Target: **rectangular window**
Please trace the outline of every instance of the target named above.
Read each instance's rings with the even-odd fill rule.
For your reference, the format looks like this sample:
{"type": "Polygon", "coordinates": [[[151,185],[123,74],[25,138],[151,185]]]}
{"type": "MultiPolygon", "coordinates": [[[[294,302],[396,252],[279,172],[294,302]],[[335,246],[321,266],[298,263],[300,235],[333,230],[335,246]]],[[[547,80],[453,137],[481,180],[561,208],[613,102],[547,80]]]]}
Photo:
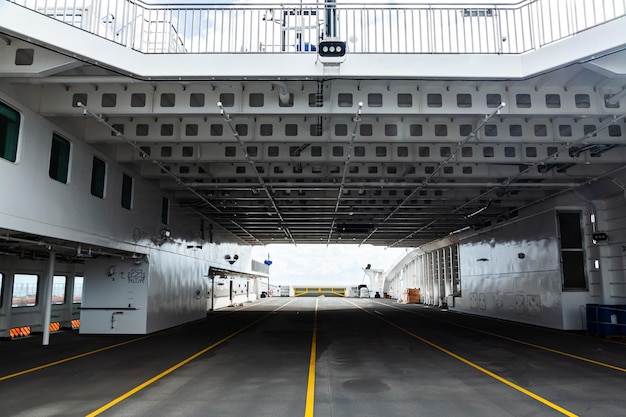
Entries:
{"type": "Polygon", "coordinates": [[[70,154],[70,142],[57,134],[53,134],[50,156],[49,177],[63,183],[67,183],[68,177],[70,154]]]}
{"type": "Polygon", "coordinates": [[[564,290],[583,290],[587,288],[584,245],[583,238],[583,233],[581,223],[581,212],[559,212],[557,215],[559,231],[562,272],[562,282],[564,290]]]}
{"type": "Polygon", "coordinates": [[[106,177],[106,163],[100,159],[94,156],[92,164],[91,185],[91,193],[92,195],[100,198],[104,198],[105,183],[106,177]]]}
{"type": "Polygon", "coordinates": [[[133,183],[133,178],[126,174],[123,174],[122,187],[121,206],[129,210],[132,208],[133,183]]]}
{"type": "Polygon", "coordinates": [[[66,301],[65,294],[67,278],[66,276],[57,276],[55,275],[53,279],[52,297],[51,304],[65,304],[66,301]]]}
{"type": "Polygon", "coordinates": [[[38,299],[38,286],[39,278],[37,275],[27,274],[15,274],[14,278],[12,296],[12,307],[18,307],[16,308],[33,306],[37,305],[38,299]]]}
{"type": "Polygon", "coordinates": [[[73,297],[72,302],[76,304],[82,303],[84,277],[80,276],[75,276],[74,279],[73,297]]]}
{"type": "Polygon", "coordinates": [[[169,199],[164,197],[162,199],[161,216],[161,220],[162,224],[167,225],[169,224],[169,210],[170,206],[169,199]]]}
{"type": "Polygon", "coordinates": [[[17,153],[18,137],[20,121],[20,114],[15,110],[0,102],[0,158],[13,162],[16,162],[17,153]]]}

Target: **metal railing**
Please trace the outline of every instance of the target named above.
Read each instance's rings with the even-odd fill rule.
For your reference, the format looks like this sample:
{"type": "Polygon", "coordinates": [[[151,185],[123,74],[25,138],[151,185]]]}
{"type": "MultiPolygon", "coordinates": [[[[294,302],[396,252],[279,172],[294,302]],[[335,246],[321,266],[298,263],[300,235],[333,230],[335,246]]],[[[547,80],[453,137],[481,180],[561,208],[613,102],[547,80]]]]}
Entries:
{"type": "Polygon", "coordinates": [[[520,54],[575,35],[580,32],[626,15],[626,0],[528,0],[513,5],[495,4],[441,4],[395,3],[391,4],[316,2],[245,4],[240,3],[226,4],[151,4],[136,0],[7,0],[143,53],[306,53],[315,51],[319,41],[331,33],[347,43],[348,53],[454,54],[482,53],[495,54],[520,54]],[[332,25],[332,32],[328,31],[327,23],[332,25]]]}

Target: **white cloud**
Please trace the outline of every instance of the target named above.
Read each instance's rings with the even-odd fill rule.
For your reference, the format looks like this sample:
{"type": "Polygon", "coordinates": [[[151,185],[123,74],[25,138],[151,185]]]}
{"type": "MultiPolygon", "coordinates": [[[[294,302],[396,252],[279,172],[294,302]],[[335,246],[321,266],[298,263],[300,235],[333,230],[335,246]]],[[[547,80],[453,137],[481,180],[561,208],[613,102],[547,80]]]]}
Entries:
{"type": "Polygon", "coordinates": [[[389,270],[408,250],[404,248],[386,248],[367,245],[360,246],[347,244],[337,245],[299,245],[274,244],[263,247],[253,247],[253,258],[260,261],[267,259],[268,253],[272,263],[270,270],[270,280],[273,285],[326,285],[341,286],[356,285],[362,282],[364,273],[363,269],[369,263],[373,269],[389,270]]]}

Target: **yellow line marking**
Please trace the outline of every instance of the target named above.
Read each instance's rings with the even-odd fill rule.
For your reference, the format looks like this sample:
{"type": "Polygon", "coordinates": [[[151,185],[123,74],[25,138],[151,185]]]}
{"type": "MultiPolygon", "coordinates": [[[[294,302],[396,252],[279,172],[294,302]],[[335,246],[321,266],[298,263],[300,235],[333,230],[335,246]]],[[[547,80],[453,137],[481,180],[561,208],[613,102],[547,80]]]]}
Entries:
{"type": "Polygon", "coordinates": [[[315,387],[316,354],[317,323],[317,319],[319,298],[316,299],[313,332],[312,337],[311,352],[309,366],[307,392],[304,417],[313,417],[314,413],[315,387]]]}
{"type": "MultiPolygon", "coordinates": [[[[98,353],[111,349],[119,347],[149,338],[161,333],[160,331],[152,334],[144,336],[127,341],[111,345],[73,356],[49,363],[0,377],[0,381],[2,381],[44,369],[74,360],[78,359],[98,353]]],[[[246,309],[250,307],[264,303],[267,301],[262,301],[255,304],[243,307],[237,310],[229,311],[225,314],[229,314],[246,309]]],[[[218,317],[212,317],[205,320],[212,320],[218,317]]],[[[169,328],[162,331],[170,330],[169,328]]]]}
{"type": "MultiPolygon", "coordinates": [[[[485,334],[524,345],[550,352],[567,357],[589,363],[626,373],[626,369],[621,367],[602,362],[576,355],[550,348],[545,346],[539,345],[521,340],[512,338],[494,333],[471,327],[459,324],[449,321],[431,317],[427,317],[430,319],[446,323],[451,325],[485,334]]],[[[401,311],[408,312],[412,314],[419,314],[416,312],[400,308],[393,306],[389,307],[395,308],[401,311]]],[[[387,305],[388,304],[380,303],[379,304],[387,305]]]]}
{"type": "Polygon", "coordinates": [[[577,415],[522,387],[462,357],[432,342],[417,335],[390,321],[372,313],[346,299],[344,300],[366,313],[381,320],[403,332],[440,351],[460,361],[485,374],[522,393],[551,408],[569,417],[578,417],[577,415]]]}
{"type": "Polygon", "coordinates": [[[0,381],[7,380],[19,376],[37,371],[67,362],[111,349],[132,343],[145,339],[153,335],[149,335],[112,345],[101,348],[63,359],[28,369],[4,376],[0,377],[0,381]]]}
{"type": "Polygon", "coordinates": [[[97,416],[128,398],[178,369],[202,355],[234,337],[258,323],[279,310],[285,307],[292,302],[296,300],[295,299],[288,302],[266,314],[222,339],[201,350],[189,357],[169,368],[143,383],[130,390],[106,404],[94,411],[86,415],[86,417],[92,417],[97,416]]]}

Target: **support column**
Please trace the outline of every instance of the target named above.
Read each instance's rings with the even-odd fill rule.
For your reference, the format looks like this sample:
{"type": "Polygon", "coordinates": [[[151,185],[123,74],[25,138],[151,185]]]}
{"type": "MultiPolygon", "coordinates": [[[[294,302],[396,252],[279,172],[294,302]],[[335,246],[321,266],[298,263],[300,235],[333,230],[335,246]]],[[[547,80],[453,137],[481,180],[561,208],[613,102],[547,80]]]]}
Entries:
{"type": "Polygon", "coordinates": [[[45,347],[49,345],[50,329],[51,317],[52,295],[53,284],[56,252],[52,250],[49,253],[49,260],[47,274],[46,273],[45,290],[43,296],[43,335],[42,346],[45,347]]]}

